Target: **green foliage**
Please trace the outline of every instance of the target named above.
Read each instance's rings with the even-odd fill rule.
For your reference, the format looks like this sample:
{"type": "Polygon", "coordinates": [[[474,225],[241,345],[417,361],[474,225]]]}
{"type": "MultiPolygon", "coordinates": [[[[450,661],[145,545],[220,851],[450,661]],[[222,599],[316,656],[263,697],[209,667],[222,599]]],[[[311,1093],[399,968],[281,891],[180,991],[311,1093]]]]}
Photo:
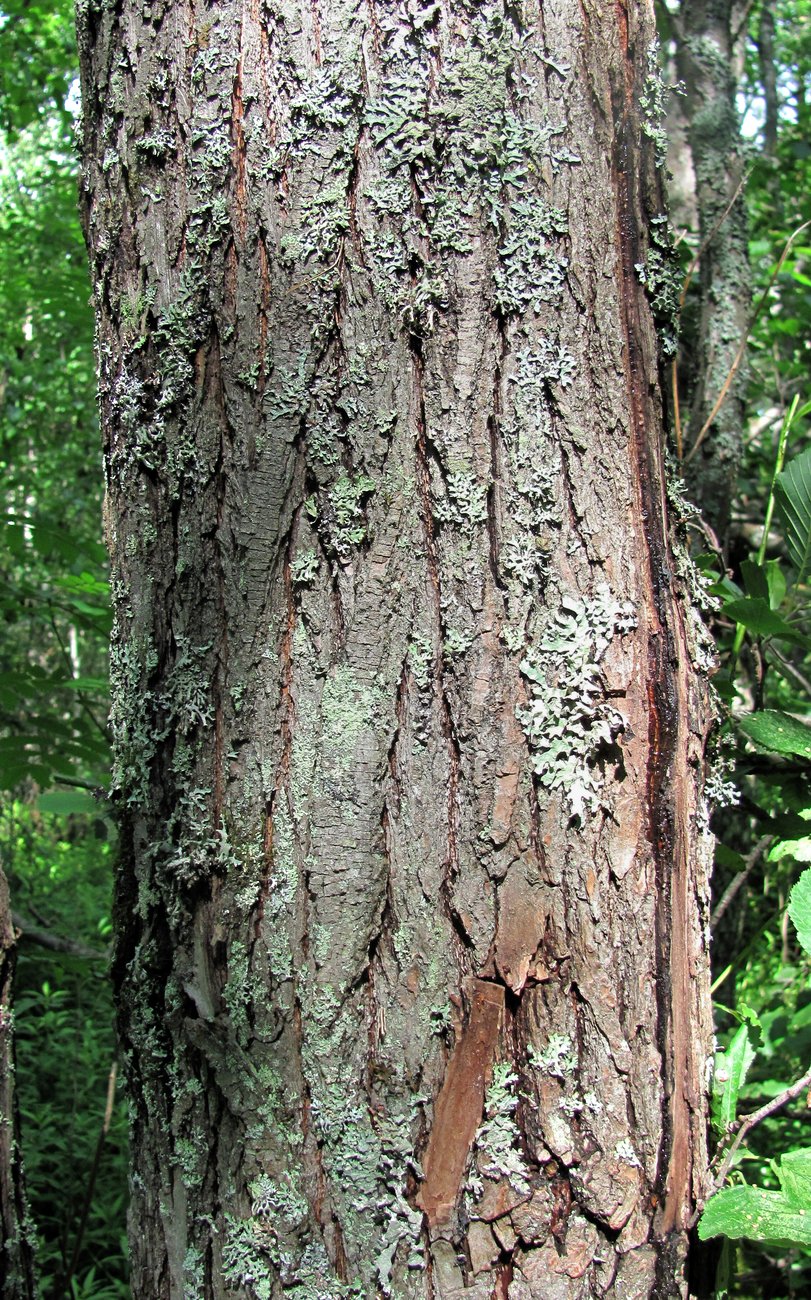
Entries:
{"type": "Polygon", "coordinates": [[[0,84],[0,130],[11,133],[54,115],[66,118],[65,103],[74,75],[74,34],[71,8],[60,0],[4,0],[0,9],[0,66],[2,73],[0,84]]]}
{"type": "Polygon", "coordinates": [[[811,551],[811,449],[809,426],[807,339],[811,331],[807,241],[800,232],[778,271],[777,264],[789,236],[807,220],[811,177],[807,83],[811,60],[811,9],[806,0],[781,0],[752,6],[742,89],[750,125],[764,110],[762,25],[773,23],[777,98],[777,150],[770,155],[758,134],[751,146],[752,170],[745,189],[752,231],[750,249],[756,296],[775,278],[751,335],[748,416],[750,424],[734,515],[729,571],[717,575],[712,591],[723,602],[716,628],[722,668],[714,680],[730,714],[722,741],[741,797],[738,806],[715,811],[712,825],[719,837],[714,885],[716,903],[730,887],[738,893],[714,921],[713,952],[717,970],[719,1051],[715,1064],[711,1117],[718,1144],[715,1168],[728,1161],[727,1183],[707,1203],[699,1227],[700,1237],[723,1236],[740,1244],[725,1246],[718,1275],[718,1294],[756,1299],[808,1293],[811,1268],[809,1161],[805,1097],[790,1093],[811,1062],[811,874],[802,870],[811,860],[811,620],[808,587],[811,551]],[[731,1149],[741,1116],[764,1113],[732,1155],[731,1149]]]}
{"type": "MultiPolygon", "coordinates": [[[[0,846],[22,935],[17,966],[15,1002],[17,1092],[21,1115],[28,1193],[38,1237],[38,1259],[42,1296],[54,1295],[73,1255],[104,1114],[108,1078],[116,1053],[111,990],[106,973],[107,945],[111,934],[110,909],[111,861],[116,848],[110,822],[100,816],[37,816],[28,804],[8,803],[0,815],[0,846]],[[39,931],[78,942],[99,956],[95,959],[43,947],[27,938],[29,924],[39,931]]],[[[126,1114],[120,1095],[113,1108],[111,1127],[103,1149],[70,1295],[123,1298],[127,1296],[124,1226],[126,1183],[126,1114]]]]}
{"type": "Polygon", "coordinates": [[[749,1069],[755,1058],[755,1052],[750,1040],[750,1027],[744,1023],[734,1034],[726,1050],[717,1054],[714,1069],[711,1114],[714,1129],[723,1137],[736,1118],[739,1095],[749,1069]]]}
{"type": "Polygon", "coordinates": [[[105,550],[101,543],[101,471],[92,352],[93,325],[85,251],[79,227],[69,91],[76,77],[72,7],[62,0],[4,1],[0,15],[0,548],[0,846],[21,934],[15,991],[16,1089],[21,1115],[28,1193],[37,1235],[41,1294],[119,1300],[129,1295],[124,1247],[126,1128],[122,1102],[117,1098],[92,1189],[91,1177],[104,1115],[108,1079],[116,1051],[106,957],[115,833],[103,799],[89,792],[109,782],[107,651],[110,619],[105,550]]]}
{"type": "Polygon", "coordinates": [[[763,710],[763,711],[742,717],[738,721],[738,728],[762,747],[784,754],[794,754],[811,760],[811,727],[789,714],[778,710],[763,710]]]}
{"type": "Polygon", "coordinates": [[[798,940],[807,954],[811,955],[811,872],[805,870],[791,891],[789,907],[789,915],[796,928],[798,940]]]}
{"type": "Polygon", "coordinates": [[[702,1240],[719,1235],[735,1238],[746,1237],[779,1245],[800,1244],[811,1246],[811,1149],[800,1149],[783,1156],[778,1164],[778,1175],[783,1185],[780,1191],[770,1191],[758,1187],[738,1186],[724,1189],[710,1200],[697,1229],[702,1240]]]}
{"type": "Polygon", "coordinates": [[[43,789],[62,776],[91,787],[103,784],[109,759],[106,729],[106,645],[110,624],[105,552],[100,540],[101,480],[91,347],[93,324],[88,299],[86,260],[76,213],[75,167],[67,123],[53,114],[7,139],[0,155],[0,476],[4,490],[0,499],[0,615],[5,630],[0,657],[0,788],[10,791],[32,783],[43,789]]]}
{"type": "Polygon", "coordinates": [[[800,584],[808,577],[811,566],[811,446],[806,451],[794,458],[779,477],[777,483],[777,500],[783,518],[786,547],[795,571],[795,581],[800,584]]]}

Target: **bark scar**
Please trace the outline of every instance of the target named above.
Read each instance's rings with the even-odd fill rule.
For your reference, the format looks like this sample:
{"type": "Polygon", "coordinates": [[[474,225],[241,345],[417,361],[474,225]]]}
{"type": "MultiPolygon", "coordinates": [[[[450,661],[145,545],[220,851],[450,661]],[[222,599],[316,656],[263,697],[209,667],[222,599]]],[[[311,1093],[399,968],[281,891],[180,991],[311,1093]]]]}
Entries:
{"type": "Polygon", "coordinates": [[[449,1221],[460,1193],[469,1152],[482,1119],[486,1085],[490,1076],[504,1017],[505,991],[503,986],[474,978],[470,982],[470,1011],[467,1023],[451,1057],[434,1109],[434,1120],[423,1164],[425,1176],[416,1201],[425,1213],[431,1228],[449,1221]]]}

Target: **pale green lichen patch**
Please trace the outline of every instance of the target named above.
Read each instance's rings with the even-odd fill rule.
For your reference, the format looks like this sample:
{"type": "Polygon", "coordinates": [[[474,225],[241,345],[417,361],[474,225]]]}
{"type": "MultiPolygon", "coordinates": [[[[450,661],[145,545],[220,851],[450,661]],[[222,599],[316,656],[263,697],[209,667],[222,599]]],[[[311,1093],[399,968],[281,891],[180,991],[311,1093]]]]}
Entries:
{"type": "Polygon", "coordinates": [[[435,483],[433,495],[433,512],[436,519],[442,522],[454,524],[470,534],[476,525],[485,523],[487,519],[487,484],[478,481],[472,473],[465,471],[450,473],[444,483],[445,492],[435,483]]]}
{"type": "Polygon", "coordinates": [[[572,1040],[568,1035],[552,1033],[543,1048],[537,1048],[534,1044],[530,1044],[529,1051],[530,1062],[540,1073],[549,1075],[565,1081],[576,1076],[578,1061],[577,1051],[572,1040]]]}
{"type": "MultiPolygon", "coordinates": [[[[501,1062],[494,1067],[493,1078],[485,1097],[484,1121],[477,1132],[474,1144],[478,1172],[494,1179],[507,1178],[516,1191],[527,1194],[530,1190],[529,1171],[522,1154],[520,1131],[515,1119],[518,1097],[516,1089],[518,1078],[509,1062],[501,1062]]],[[[482,1182],[473,1175],[467,1185],[475,1195],[481,1195],[482,1182]]]]}
{"type": "Polygon", "coordinates": [[[464,656],[473,644],[474,638],[472,633],[457,627],[449,627],[444,636],[442,648],[445,661],[452,663],[464,656]]]}
{"type": "Polygon", "coordinates": [[[547,580],[550,559],[561,525],[561,514],[558,496],[561,481],[560,454],[551,419],[550,395],[553,384],[565,389],[572,383],[575,367],[574,359],[565,346],[550,336],[541,336],[532,348],[526,347],[517,352],[513,368],[507,374],[507,398],[499,425],[509,472],[504,477],[506,504],[500,562],[511,595],[520,609],[525,603],[525,597],[538,591],[547,580]]]}
{"type": "Polygon", "coordinates": [[[418,16],[406,41],[396,21],[380,14],[385,79],[373,78],[365,122],[384,173],[369,186],[369,198],[380,218],[388,218],[394,228],[367,236],[377,291],[414,334],[428,335],[445,303],[451,260],[474,251],[483,220],[501,241],[493,294],[496,308],[506,317],[555,300],[562,290],[567,264],[551,243],[566,232],[565,217],[542,200],[542,166],[552,174],[580,159],[555,141],[564,128],[521,115],[536,80],[527,68],[538,55],[521,31],[517,12],[506,16],[500,4],[484,3],[477,7],[460,39],[446,43],[433,17],[418,16]],[[420,211],[415,213],[411,186],[413,176],[419,181],[420,211]],[[387,30],[397,39],[385,42],[387,30]],[[438,56],[442,72],[437,85],[438,56]],[[432,253],[425,252],[426,236],[432,253]]]}
{"type": "Polygon", "coordinates": [[[309,549],[301,552],[295,557],[290,566],[290,576],[292,585],[302,587],[312,585],[318,572],[319,564],[318,556],[314,550],[309,549]]]}
{"type": "MultiPolygon", "coordinates": [[[[640,106],[642,113],[642,131],[654,144],[656,166],[665,167],[667,159],[668,139],[665,123],[668,95],[673,92],[684,93],[682,85],[669,86],[663,81],[659,53],[659,43],[657,39],[649,45],[646,58],[647,73],[640,99],[640,106]]],[[[728,77],[728,67],[725,63],[724,72],[728,77]]]]}
{"type": "Polygon", "coordinates": [[[568,260],[558,255],[550,243],[550,238],[568,233],[566,216],[555,208],[546,208],[537,197],[515,200],[510,208],[510,217],[507,234],[498,249],[501,263],[494,273],[496,306],[505,316],[531,309],[538,314],[544,305],[554,301],[562,294],[568,260]]]}
{"type": "Polygon", "coordinates": [[[262,1212],[242,1221],[230,1214],[225,1217],[225,1237],[222,1247],[223,1278],[227,1290],[240,1291],[256,1300],[270,1300],[276,1293],[277,1280],[281,1280],[285,1296],[295,1300],[362,1300],[365,1290],[359,1285],[347,1285],[337,1277],[329,1261],[325,1246],[315,1237],[302,1250],[295,1232],[296,1224],[291,1224],[285,1213],[286,1203],[275,1199],[283,1207],[271,1216],[262,1212]]]}
{"type": "Polygon", "coordinates": [[[329,985],[313,986],[310,979],[301,981],[300,994],[305,1013],[302,1057],[310,1092],[312,1121],[320,1143],[321,1155],[348,1257],[367,1288],[378,1287],[389,1296],[396,1259],[401,1253],[407,1268],[424,1266],[419,1243],[423,1217],[408,1204],[405,1191],[408,1172],[418,1170],[413,1153],[413,1136],[418,1100],[389,1095],[386,1113],[372,1116],[360,1085],[354,1090],[348,1086],[346,1061],[348,1036],[357,1029],[353,1013],[341,1002],[329,985]]]}
{"type": "Polygon", "coordinates": [[[426,691],[429,687],[433,671],[435,657],[432,643],[429,637],[423,634],[417,633],[412,638],[409,646],[408,657],[408,662],[416,684],[421,691],[426,691]]]}
{"type": "Polygon", "coordinates": [[[329,755],[330,764],[345,774],[355,761],[355,750],[367,732],[376,730],[375,724],[386,697],[381,687],[364,681],[355,669],[346,664],[336,668],[324,684],[321,702],[321,721],[324,752],[329,755]]]}
{"type": "Polygon", "coordinates": [[[520,663],[520,670],[529,685],[529,703],[516,711],[532,750],[532,766],[542,788],[562,791],[571,809],[572,815],[582,819],[587,812],[595,812],[605,803],[599,774],[595,765],[600,747],[612,744],[625,728],[622,715],[605,700],[599,665],[614,635],[628,633],[637,623],[631,606],[617,602],[604,586],[588,602],[568,595],[560,597],[560,605],[540,639],[520,663]]]}
{"type": "Polygon", "coordinates": [[[678,319],[683,277],[675,249],[669,220],[664,213],[651,218],[650,229],[651,243],[644,263],[634,264],[640,281],[645,288],[656,320],[660,327],[662,346],[665,355],[673,355],[678,349],[678,319]]]}
{"type": "Polygon", "coordinates": [[[276,802],[273,810],[271,864],[262,931],[272,974],[280,982],[290,977],[292,970],[292,956],[288,929],[299,882],[299,875],[295,859],[295,839],[293,823],[283,798],[276,802]]]}
{"type": "Polygon", "coordinates": [[[367,528],[362,506],[363,499],[375,492],[377,485],[368,475],[358,474],[353,476],[344,475],[337,479],[329,490],[325,515],[335,549],[341,559],[347,557],[351,547],[359,545],[366,537],[367,528]]]}

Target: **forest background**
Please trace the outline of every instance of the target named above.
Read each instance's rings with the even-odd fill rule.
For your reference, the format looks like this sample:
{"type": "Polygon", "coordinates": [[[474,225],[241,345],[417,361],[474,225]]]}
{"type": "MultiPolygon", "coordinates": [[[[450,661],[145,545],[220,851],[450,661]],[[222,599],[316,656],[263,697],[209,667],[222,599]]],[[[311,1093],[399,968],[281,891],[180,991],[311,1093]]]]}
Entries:
{"type": "MultiPolygon", "coordinates": [[[[16,1083],[29,1209],[42,1297],[126,1297],[126,1103],[116,1083],[112,998],[106,975],[116,831],[105,798],[109,762],[106,650],[110,616],[101,517],[102,481],[86,256],[78,222],[73,134],[78,97],[72,8],[65,0],[6,0],[0,9],[0,461],[3,546],[0,550],[0,851],[18,935],[14,1000],[16,1083]]],[[[689,518],[720,659],[714,679],[723,711],[714,821],[718,842],[714,883],[713,949],[719,1047],[714,1102],[717,1183],[729,1185],[702,1223],[701,1235],[722,1234],[716,1294],[766,1298],[811,1294],[811,1236],[799,1211],[811,1209],[811,1143],[804,1081],[811,1056],[811,875],[802,875],[811,853],[811,629],[808,586],[811,567],[811,239],[805,225],[811,217],[811,4],[806,0],[740,7],[735,69],[742,134],[740,192],[746,204],[753,289],[748,348],[737,361],[746,383],[742,458],[726,548],[721,553],[698,515],[689,518]],[[782,1098],[780,1107],[751,1128],[732,1152],[739,1117],[765,1110],[782,1098]],[[761,1219],[758,1242],[744,1236],[753,1212],[761,1219]]],[[[674,222],[680,266],[683,367],[701,310],[701,260],[711,248],[676,205],[674,222]]],[[[680,12],[660,12],[664,78],[673,81],[680,12]]],[[[671,167],[678,176],[684,114],[673,94],[671,167]]]]}

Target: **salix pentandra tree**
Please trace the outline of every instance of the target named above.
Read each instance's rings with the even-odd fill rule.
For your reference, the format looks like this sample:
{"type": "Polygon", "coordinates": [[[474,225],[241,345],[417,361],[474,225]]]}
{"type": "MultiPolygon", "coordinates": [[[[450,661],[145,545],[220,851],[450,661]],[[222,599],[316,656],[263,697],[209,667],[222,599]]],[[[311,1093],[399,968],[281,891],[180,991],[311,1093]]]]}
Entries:
{"type": "Polygon", "coordinates": [[[683,1295],[686,1233],[703,1186],[709,1022],[705,925],[707,834],[701,787],[708,713],[684,565],[668,535],[656,327],[646,294],[667,264],[648,5],[284,1],[214,6],[80,2],[85,219],[94,285],[116,623],[113,651],[116,781],[123,845],[118,884],[115,974],[132,1103],[134,1296],[141,1297],[551,1297],[683,1295]]]}

